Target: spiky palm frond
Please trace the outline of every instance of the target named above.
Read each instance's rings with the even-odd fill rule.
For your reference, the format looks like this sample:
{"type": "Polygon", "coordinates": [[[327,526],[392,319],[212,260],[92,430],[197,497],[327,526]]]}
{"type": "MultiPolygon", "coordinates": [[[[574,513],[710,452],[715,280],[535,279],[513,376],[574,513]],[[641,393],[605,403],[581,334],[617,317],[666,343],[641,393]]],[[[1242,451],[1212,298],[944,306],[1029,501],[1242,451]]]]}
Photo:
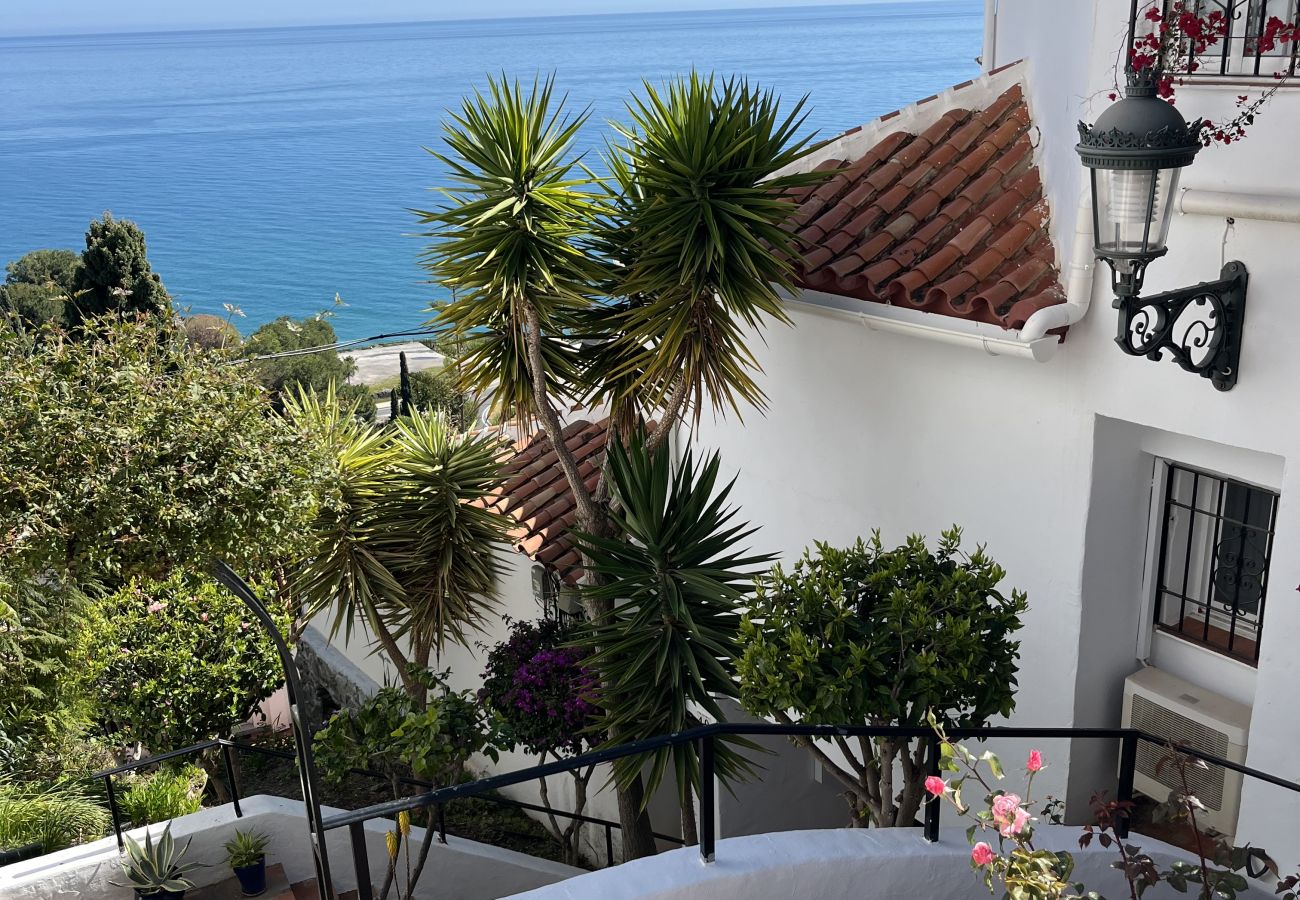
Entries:
{"type": "Polygon", "coordinates": [[[313,395],[299,395],[287,404],[287,416],[330,436],[337,460],[336,497],[317,517],[315,552],[297,569],[291,585],[311,616],[331,609],[330,634],[349,633],[356,622],[364,622],[372,632],[410,638],[412,646],[442,650],[448,641],[465,644],[496,601],[497,551],[508,539],[509,518],[477,504],[501,485],[502,439],[494,434],[459,434],[445,415],[434,413],[399,418],[388,431],[367,426],[313,395]]]}
{"type": "Polygon", "coordinates": [[[332,385],[324,396],[301,390],[286,400],[285,416],[300,427],[322,436],[334,452],[334,495],[319,511],[315,527],[315,544],[312,554],[295,572],[292,582],[294,593],[303,603],[305,613],[309,618],[331,610],[330,636],[342,633],[350,639],[354,623],[365,622],[373,633],[384,618],[384,610],[406,603],[405,589],[376,555],[369,542],[376,508],[387,492],[396,456],[389,435],[364,423],[335,403],[332,385]]]}
{"type": "Polygon", "coordinates": [[[468,646],[470,631],[478,630],[495,604],[501,564],[497,553],[508,541],[511,519],[478,503],[501,485],[502,439],[498,434],[457,434],[441,413],[403,418],[397,422],[393,445],[397,460],[387,495],[374,517],[371,543],[377,555],[405,588],[405,603],[390,614],[397,636],[409,634],[415,643],[433,646],[440,654],[448,641],[468,646]]]}
{"type": "MultiPolygon", "coordinates": [[[[532,420],[536,411],[523,340],[531,312],[537,315],[539,334],[551,341],[564,335],[575,312],[589,305],[592,285],[600,280],[600,267],[591,257],[586,243],[602,196],[593,177],[580,166],[572,144],[589,113],[567,114],[564,99],[555,97],[553,78],[534,82],[527,94],[519,82],[509,83],[505,77],[489,80],[486,94],[477,91],[443,122],[445,153],[429,151],[449,168],[451,186],[444,190],[445,202],[435,210],[415,211],[435,241],[424,254],[424,263],[437,280],[458,291],[457,303],[443,307],[431,324],[454,334],[491,336],[463,361],[465,385],[481,387],[501,381],[501,402],[523,421],[532,420]]],[[[557,396],[566,396],[577,375],[572,354],[552,344],[546,356],[545,377],[557,396]]]]}
{"type": "MultiPolygon", "coordinates": [[[[726,718],[716,698],[737,696],[732,667],[738,652],[739,611],[756,572],[772,560],[739,548],[755,530],[736,520],[737,510],[727,505],[733,483],[719,487],[720,458],[714,453],[698,465],[690,452],[676,465],[666,444],[648,451],[643,434],[635,434],[626,448],[614,442],[609,450],[609,473],[621,535],[608,539],[580,533],[574,537],[604,584],[584,589],[592,597],[616,602],[609,619],[593,624],[589,638],[598,651],[588,662],[602,674],[601,695],[606,712],[601,727],[617,735],[620,743],[679,731],[698,723],[695,709],[719,719],[726,718]]],[[[651,795],[672,762],[681,791],[699,784],[699,763],[693,746],[681,746],[653,754],[646,795],[651,795]]],[[[747,741],[735,741],[718,746],[718,774],[725,779],[743,778],[751,766],[736,748],[754,746],[747,741]]],[[[615,778],[623,785],[634,779],[646,760],[630,756],[615,762],[615,778]]]]}
{"type": "Polygon", "coordinates": [[[751,331],[770,319],[788,323],[779,292],[791,284],[797,239],[788,223],[796,208],[789,191],[825,177],[819,173],[779,174],[809,148],[811,137],[802,135],[806,97],[785,114],[776,95],[737,78],[719,80],[693,72],[657,88],[646,82],[642,95],[628,104],[632,126],[615,125],[620,139],[609,148],[613,210],[599,236],[604,254],[618,261],[616,295],[634,299],[620,311],[617,332],[629,349],[624,367],[616,376],[635,373],[636,390],[648,393],[655,403],[662,404],[684,378],[697,416],[706,400],[714,406],[738,411],[745,405],[762,406],[766,398],[752,377],[759,367],[747,343],[751,331]]]}

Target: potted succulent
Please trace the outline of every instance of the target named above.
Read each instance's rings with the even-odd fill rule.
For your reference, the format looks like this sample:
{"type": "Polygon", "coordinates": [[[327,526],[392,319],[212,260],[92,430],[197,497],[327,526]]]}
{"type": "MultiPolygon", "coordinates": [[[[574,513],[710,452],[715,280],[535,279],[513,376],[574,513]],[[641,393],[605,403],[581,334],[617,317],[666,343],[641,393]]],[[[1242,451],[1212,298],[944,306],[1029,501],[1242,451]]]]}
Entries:
{"type": "Polygon", "coordinates": [[[147,830],[143,845],[130,837],[126,837],[125,856],[121,864],[127,879],[126,883],[114,883],[122,886],[134,888],[136,900],[180,900],[193,883],[185,877],[187,873],[202,866],[198,863],[183,863],[182,860],[189,847],[189,841],[182,847],[178,849],[171,835],[169,822],[155,844],[147,830]]]}
{"type": "Polygon", "coordinates": [[[237,829],[233,838],[224,845],[227,855],[227,859],[240,883],[242,892],[246,896],[258,896],[266,890],[266,870],[265,851],[270,838],[257,831],[243,831],[237,829]]]}

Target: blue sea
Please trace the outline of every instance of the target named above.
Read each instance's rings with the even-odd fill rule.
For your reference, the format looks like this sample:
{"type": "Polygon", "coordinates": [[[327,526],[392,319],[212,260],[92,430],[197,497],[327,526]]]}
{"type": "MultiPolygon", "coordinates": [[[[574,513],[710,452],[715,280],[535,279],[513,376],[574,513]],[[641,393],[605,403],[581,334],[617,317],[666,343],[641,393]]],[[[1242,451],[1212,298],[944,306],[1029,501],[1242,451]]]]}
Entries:
{"type": "Polygon", "coordinates": [[[631,90],[692,68],[745,75],[791,100],[810,94],[809,127],[827,137],[977,74],[982,5],[978,0],[914,0],[850,6],[290,28],[0,39],[0,264],[43,246],[80,249],[87,222],[107,209],[145,229],[151,261],[182,309],[222,314],[223,303],[237,304],[248,317],[236,322],[244,331],[280,315],[306,316],[331,308],[336,293],[346,301],[333,320],[343,339],[418,326],[442,289],[430,283],[416,261],[423,243],[410,208],[429,208],[442,175],[440,164],[422,148],[438,146],[441,117],[491,72],[530,79],[552,71],[577,108],[590,105],[593,115],[581,140],[585,149],[598,150],[631,90]]]}

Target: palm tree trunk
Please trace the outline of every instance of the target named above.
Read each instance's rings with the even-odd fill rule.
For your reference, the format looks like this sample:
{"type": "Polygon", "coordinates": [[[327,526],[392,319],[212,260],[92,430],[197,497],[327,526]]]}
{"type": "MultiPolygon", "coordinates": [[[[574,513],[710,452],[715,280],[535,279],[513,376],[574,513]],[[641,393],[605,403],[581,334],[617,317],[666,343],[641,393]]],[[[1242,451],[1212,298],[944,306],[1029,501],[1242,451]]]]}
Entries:
{"type": "Polygon", "coordinates": [[[693,791],[687,786],[686,792],[680,802],[682,838],[685,846],[696,846],[699,842],[693,791]]]}
{"type": "MultiPolygon", "coordinates": [[[[575,500],[577,529],[598,536],[610,536],[614,530],[608,514],[587,489],[575,458],[565,445],[562,425],[549,397],[544,374],[539,317],[531,302],[525,300],[521,303],[524,322],[529,372],[532,381],[534,405],[543,429],[551,443],[575,500]]],[[[644,787],[639,774],[634,782],[617,790],[620,820],[625,860],[654,855],[657,851],[648,813],[644,808],[644,787]]],[[[594,600],[587,598],[586,604],[589,617],[596,623],[603,620],[613,613],[613,600],[594,600]]],[[[611,729],[610,738],[615,740],[617,736],[611,729]]]]}

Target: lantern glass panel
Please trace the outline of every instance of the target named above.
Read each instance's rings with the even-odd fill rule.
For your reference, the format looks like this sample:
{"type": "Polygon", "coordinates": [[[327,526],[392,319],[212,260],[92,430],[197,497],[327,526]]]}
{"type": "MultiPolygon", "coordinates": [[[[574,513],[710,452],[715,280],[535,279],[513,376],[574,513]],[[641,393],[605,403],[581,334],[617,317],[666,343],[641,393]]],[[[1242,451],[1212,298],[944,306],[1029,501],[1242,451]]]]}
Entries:
{"type": "Polygon", "coordinates": [[[1112,260],[1118,271],[1128,271],[1134,258],[1150,258],[1163,252],[1165,248],[1181,169],[1174,168],[1155,170],[1094,170],[1095,201],[1098,221],[1097,248],[1099,254],[1112,260]]]}

